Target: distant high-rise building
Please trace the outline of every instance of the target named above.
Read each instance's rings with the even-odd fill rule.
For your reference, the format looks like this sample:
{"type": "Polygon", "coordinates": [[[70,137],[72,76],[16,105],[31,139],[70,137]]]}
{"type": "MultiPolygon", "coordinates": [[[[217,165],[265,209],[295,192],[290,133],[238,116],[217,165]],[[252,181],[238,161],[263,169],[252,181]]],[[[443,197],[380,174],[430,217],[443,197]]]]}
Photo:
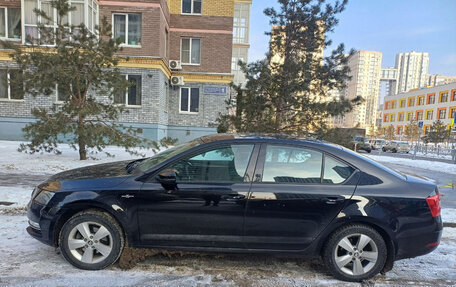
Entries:
{"type": "Polygon", "coordinates": [[[426,83],[429,65],[429,54],[426,52],[417,52],[413,51],[406,53],[400,53],[396,55],[395,67],[397,70],[397,80],[395,86],[391,86],[390,95],[395,94],[407,92],[413,89],[417,89],[419,88],[426,87],[428,83],[426,83]]]}
{"type": "Polygon", "coordinates": [[[382,56],[381,52],[358,50],[350,57],[349,62],[351,80],[347,83],[347,87],[342,93],[347,99],[351,100],[359,96],[363,98],[364,102],[358,106],[354,107],[353,111],[341,117],[336,117],[334,120],[334,126],[343,127],[352,127],[357,126],[365,128],[376,124],[378,101],[379,97],[380,83],[382,56]]]}

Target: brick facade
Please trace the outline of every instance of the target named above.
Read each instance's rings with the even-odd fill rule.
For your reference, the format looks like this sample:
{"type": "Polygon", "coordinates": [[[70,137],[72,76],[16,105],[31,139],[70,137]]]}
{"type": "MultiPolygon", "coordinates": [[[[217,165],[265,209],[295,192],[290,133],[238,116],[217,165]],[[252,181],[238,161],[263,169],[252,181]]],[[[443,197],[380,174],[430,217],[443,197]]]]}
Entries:
{"type": "MultiPolygon", "coordinates": [[[[120,68],[122,73],[132,75],[141,75],[141,106],[126,106],[127,112],[119,117],[120,122],[144,129],[144,136],[155,139],[167,136],[177,137],[182,141],[216,131],[214,127],[219,114],[226,112],[226,101],[229,97],[229,84],[232,78],[231,73],[232,39],[234,0],[203,0],[203,15],[181,15],[180,10],[181,0],[111,0],[107,1],[99,1],[99,12],[100,22],[104,16],[111,25],[114,13],[138,13],[142,15],[141,33],[141,46],[135,47],[125,46],[118,56],[130,58],[127,62],[121,61],[120,68]],[[167,66],[168,60],[180,60],[180,45],[182,37],[201,38],[201,63],[197,65],[184,65],[181,71],[171,71],[167,66]],[[200,92],[198,114],[187,114],[179,111],[180,87],[170,85],[170,78],[174,75],[184,76],[185,87],[199,88],[200,92]],[[209,85],[227,89],[228,93],[223,95],[204,94],[204,87],[209,85]]],[[[38,107],[47,108],[57,105],[55,96],[34,96],[26,95],[22,101],[0,99],[0,139],[22,139],[20,129],[27,123],[33,121],[31,110],[38,107]]],[[[15,66],[0,49],[0,69],[15,66]]],[[[9,6],[20,7],[21,1],[0,0],[0,7],[9,6]]]]}

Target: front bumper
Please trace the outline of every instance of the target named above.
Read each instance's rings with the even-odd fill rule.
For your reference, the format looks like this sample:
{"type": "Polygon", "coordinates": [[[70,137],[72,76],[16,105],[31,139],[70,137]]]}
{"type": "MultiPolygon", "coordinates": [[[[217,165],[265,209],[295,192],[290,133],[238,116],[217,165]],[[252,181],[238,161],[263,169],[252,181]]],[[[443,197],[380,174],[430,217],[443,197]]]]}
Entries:
{"type": "Polygon", "coordinates": [[[38,204],[31,200],[27,206],[27,217],[29,221],[29,225],[26,229],[29,235],[42,242],[46,244],[51,246],[55,246],[53,236],[51,236],[52,232],[50,232],[51,221],[51,217],[47,215],[46,207],[42,205],[38,204]]]}

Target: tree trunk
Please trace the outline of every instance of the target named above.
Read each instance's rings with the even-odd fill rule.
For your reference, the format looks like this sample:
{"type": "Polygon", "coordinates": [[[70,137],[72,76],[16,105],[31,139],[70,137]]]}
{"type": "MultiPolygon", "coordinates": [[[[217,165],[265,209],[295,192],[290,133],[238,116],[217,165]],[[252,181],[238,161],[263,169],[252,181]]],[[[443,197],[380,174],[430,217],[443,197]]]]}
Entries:
{"type": "Polygon", "coordinates": [[[79,135],[78,141],[79,151],[80,160],[86,160],[87,158],[87,152],[85,142],[79,135]]]}
{"type": "Polygon", "coordinates": [[[82,135],[83,134],[82,130],[83,130],[84,121],[80,111],[79,109],[78,116],[78,140],[79,152],[80,160],[85,160],[87,159],[87,155],[86,144],[84,139],[82,135]]]}

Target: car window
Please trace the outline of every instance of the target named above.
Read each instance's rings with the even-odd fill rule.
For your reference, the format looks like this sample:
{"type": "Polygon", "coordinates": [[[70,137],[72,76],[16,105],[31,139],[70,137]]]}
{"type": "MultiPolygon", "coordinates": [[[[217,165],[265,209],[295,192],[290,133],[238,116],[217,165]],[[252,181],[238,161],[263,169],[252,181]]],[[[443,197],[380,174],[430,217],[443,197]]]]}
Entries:
{"type": "Polygon", "coordinates": [[[219,147],[179,161],[170,168],[176,170],[177,178],[177,182],[243,182],[245,173],[253,150],[254,145],[231,145],[229,146],[219,147]]]}
{"type": "Polygon", "coordinates": [[[324,168],[323,183],[328,184],[338,184],[343,182],[348,179],[355,170],[354,168],[340,161],[328,156],[325,156],[325,163],[324,168]]]}
{"type": "Polygon", "coordinates": [[[322,153],[307,149],[302,148],[268,145],[266,151],[262,182],[273,182],[280,183],[284,182],[297,183],[321,183],[322,153]]]}

